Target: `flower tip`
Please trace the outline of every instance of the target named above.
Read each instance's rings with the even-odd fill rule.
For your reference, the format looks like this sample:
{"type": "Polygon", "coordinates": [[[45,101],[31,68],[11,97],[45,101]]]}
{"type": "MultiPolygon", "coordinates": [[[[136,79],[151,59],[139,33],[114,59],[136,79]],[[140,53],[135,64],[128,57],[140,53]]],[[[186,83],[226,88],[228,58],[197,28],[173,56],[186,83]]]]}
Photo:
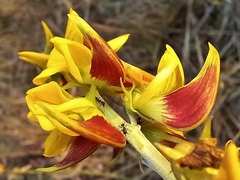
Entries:
{"type": "Polygon", "coordinates": [[[78,28],[84,36],[86,33],[86,29],[89,29],[89,26],[85,20],[84,20],[79,16],[76,14],[67,14],[67,15],[69,18],[70,19],[75,23],[76,23],[76,24],[78,28]]]}

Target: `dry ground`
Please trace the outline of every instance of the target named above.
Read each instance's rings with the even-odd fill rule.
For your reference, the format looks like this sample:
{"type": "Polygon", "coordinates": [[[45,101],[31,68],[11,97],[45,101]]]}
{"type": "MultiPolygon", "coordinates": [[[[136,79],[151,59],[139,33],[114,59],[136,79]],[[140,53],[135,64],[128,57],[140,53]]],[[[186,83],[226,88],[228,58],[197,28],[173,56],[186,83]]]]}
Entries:
{"type": "MultiPolygon", "coordinates": [[[[108,165],[111,149],[104,146],[88,159],[76,166],[63,172],[50,174],[35,173],[34,168],[52,164],[62,158],[48,159],[42,157],[43,145],[46,134],[37,125],[26,118],[27,110],[24,98],[26,90],[32,87],[31,79],[39,73],[36,68],[18,59],[17,52],[24,50],[42,51],[44,44],[44,36],[41,26],[41,20],[45,21],[56,35],[63,35],[68,11],[71,6],[94,27],[106,40],[113,38],[124,33],[131,33],[130,39],[118,54],[121,58],[138,66],[150,72],[155,74],[158,61],[165,49],[165,43],[169,44],[175,49],[181,60],[185,69],[187,81],[195,76],[204,62],[208,49],[207,42],[211,42],[219,51],[221,55],[221,82],[218,96],[214,110],[213,135],[219,139],[219,146],[223,146],[227,140],[232,139],[240,146],[240,36],[240,0],[203,0],[199,1],[189,0],[109,0],[60,0],[56,1],[48,0],[0,0],[0,171],[3,164],[6,171],[0,175],[0,179],[31,180],[31,179],[44,180],[80,179],[84,180],[101,179],[152,179],[160,179],[155,173],[145,167],[143,174],[138,165],[137,155],[131,147],[127,147],[117,163],[108,165]]],[[[202,127],[187,134],[190,139],[196,140],[202,127]]]]}

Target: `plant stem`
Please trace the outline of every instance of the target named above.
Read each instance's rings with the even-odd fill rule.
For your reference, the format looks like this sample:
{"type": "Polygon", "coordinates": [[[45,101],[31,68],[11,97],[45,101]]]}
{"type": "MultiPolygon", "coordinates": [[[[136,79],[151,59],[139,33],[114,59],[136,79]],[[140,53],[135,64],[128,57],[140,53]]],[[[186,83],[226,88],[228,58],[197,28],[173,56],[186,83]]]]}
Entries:
{"type": "Polygon", "coordinates": [[[131,124],[127,123],[124,119],[122,119],[106,102],[103,108],[103,106],[99,106],[99,109],[103,111],[105,113],[104,114],[111,124],[124,134],[127,140],[141,155],[146,163],[147,166],[159,174],[163,179],[168,180],[176,180],[176,179],[172,171],[171,165],[169,161],[166,160],[166,159],[153,145],[145,136],[141,131],[140,126],[135,123],[131,124]]]}

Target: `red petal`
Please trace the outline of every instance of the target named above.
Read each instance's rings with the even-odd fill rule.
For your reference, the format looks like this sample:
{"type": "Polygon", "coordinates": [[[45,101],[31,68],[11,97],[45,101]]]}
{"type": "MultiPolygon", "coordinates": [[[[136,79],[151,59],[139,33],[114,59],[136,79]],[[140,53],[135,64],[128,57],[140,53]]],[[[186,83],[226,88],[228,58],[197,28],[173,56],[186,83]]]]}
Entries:
{"type": "Polygon", "coordinates": [[[206,70],[206,74],[199,80],[189,84],[170,94],[163,99],[166,100],[167,108],[168,113],[174,116],[165,123],[170,126],[177,129],[187,130],[192,129],[200,124],[209,113],[214,103],[218,85],[217,68],[216,66],[211,66],[206,70]]]}
{"type": "Polygon", "coordinates": [[[51,172],[61,170],[71,166],[83,160],[89,156],[94,152],[95,152],[100,145],[99,143],[92,141],[81,136],[78,136],[74,142],[72,144],[68,153],[64,159],[60,162],[53,166],[46,168],[40,168],[36,170],[46,172],[51,172]]]}
{"type": "MultiPolygon", "coordinates": [[[[114,147],[124,147],[126,144],[126,140],[125,138],[120,131],[109,123],[101,116],[94,116],[89,120],[77,123],[83,128],[87,130],[86,137],[94,141],[114,147]]],[[[75,128],[71,129],[76,132],[77,132],[77,128],[75,128]]]]}
{"type": "Polygon", "coordinates": [[[93,52],[92,63],[91,69],[90,72],[91,76],[101,80],[105,81],[110,85],[115,86],[119,86],[120,88],[120,78],[122,78],[124,82],[125,78],[124,68],[120,59],[107,43],[105,40],[103,40],[99,35],[98,39],[95,38],[87,34],[86,33],[87,38],[91,44],[93,52]]]}

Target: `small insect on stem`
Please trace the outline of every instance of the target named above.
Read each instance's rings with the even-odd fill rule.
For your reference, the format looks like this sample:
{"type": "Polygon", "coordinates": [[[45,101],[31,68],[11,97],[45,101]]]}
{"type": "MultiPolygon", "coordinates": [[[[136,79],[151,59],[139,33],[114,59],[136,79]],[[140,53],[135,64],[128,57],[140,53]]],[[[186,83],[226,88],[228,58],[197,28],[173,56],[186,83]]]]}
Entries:
{"type": "Polygon", "coordinates": [[[139,116],[136,120],[138,125],[140,125],[142,123],[143,119],[140,117],[139,116]]]}
{"type": "Polygon", "coordinates": [[[124,135],[128,134],[127,133],[127,130],[124,123],[123,123],[119,126],[123,129],[121,130],[124,135]]]}
{"type": "Polygon", "coordinates": [[[102,106],[104,107],[105,106],[105,102],[100,99],[101,98],[95,97],[96,102],[102,106]]]}

